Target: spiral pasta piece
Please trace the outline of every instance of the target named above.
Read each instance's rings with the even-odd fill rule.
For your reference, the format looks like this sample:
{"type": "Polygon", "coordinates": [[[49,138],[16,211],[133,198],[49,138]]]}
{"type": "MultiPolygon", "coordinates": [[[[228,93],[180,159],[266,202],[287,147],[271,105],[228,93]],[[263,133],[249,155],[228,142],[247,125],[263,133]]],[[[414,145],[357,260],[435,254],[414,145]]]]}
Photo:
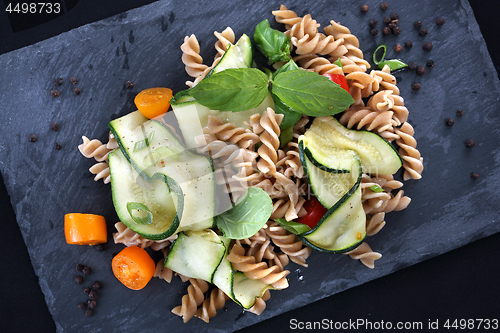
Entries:
{"type": "Polygon", "coordinates": [[[101,162],[95,164],[91,167],[89,169],[90,172],[95,175],[94,180],[94,181],[98,181],[99,179],[103,179],[103,183],[107,184],[111,182],[109,166],[107,162],[101,162]]]}
{"type": "Polygon", "coordinates": [[[82,136],[83,143],[78,146],[78,148],[82,155],[88,158],[94,158],[98,162],[103,162],[107,161],[108,154],[114,149],[108,149],[107,144],[103,144],[100,140],[96,139],[90,140],[85,136],[82,136]]]}
{"type": "Polygon", "coordinates": [[[164,266],[164,260],[166,257],[168,253],[168,248],[167,250],[166,248],[161,250],[164,255],[164,259],[159,261],[156,266],[156,268],[153,276],[164,280],[170,283],[172,279],[173,273],[173,271],[169,268],[164,266]]]}
{"type": "Polygon", "coordinates": [[[257,168],[265,174],[270,174],[272,175],[276,173],[277,151],[279,147],[279,140],[280,130],[279,126],[283,118],[282,114],[276,114],[272,108],[268,108],[263,114],[260,120],[260,124],[265,131],[260,136],[260,140],[262,144],[257,151],[261,159],[257,163],[257,168]]]}
{"type": "Polygon", "coordinates": [[[348,255],[353,259],[358,260],[362,263],[367,267],[373,269],[374,267],[374,261],[379,259],[383,256],[380,253],[372,251],[371,247],[365,242],[362,243],[362,244],[353,250],[346,253],[348,255]]]}
{"type": "Polygon", "coordinates": [[[240,127],[238,127],[231,123],[225,123],[217,117],[210,115],[209,114],[207,126],[203,128],[204,134],[214,135],[218,140],[225,141],[238,145],[241,148],[246,148],[253,147],[256,143],[260,141],[259,136],[252,132],[251,130],[240,127]]]}
{"type": "Polygon", "coordinates": [[[405,169],[404,176],[404,180],[413,179],[420,179],[423,171],[423,159],[420,153],[417,148],[417,142],[413,136],[414,132],[413,127],[409,123],[405,122],[400,128],[395,130],[395,132],[400,138],[396,140],[396,144],[400,147],[398,152],[403,160],[403,168],[405,169]]]}
{"type": "Polygon", "coordinates": [[[323,57],[313,54],[302,54],[297,56],[292,59],[299,64],[302,68],[314,71],[322,75],[325,74],[343,74],[342,68],[339,66],[330,62],[329,60],[323,57]]]}
{"type": "Polygon", "coordinates": [[[199,279],[189,279],[190,283],[187,289],[187,294],[182,297],[182,304],[172,309],[172,313],[182,317],[185,324],[188,321],[196,314],[198,306],[200,306],[204,301],[204,294],[208,289],[208,285],[206,281],[199,279]]]}
{"type": "Polygon", "coordinates": [[[208,66],[203,63],[203,59],[200,54],[200,47],[196,37],[193,33],[190,37],[186,36],[184,39],[184,43],[180,47],[183,53],[181,60],[185,65],[185,69],[188,75],[194,78],[201,76],[208,66]]]}
{"type": "Polygon", "coordinates": [[[292,28],[292,26],[300,22],[301,18],[297,16],[295,12],[291,10],[288,10],[287,7],[282,4],[279,10],[272,11],[273,16],[274,15],[277,22],[285,24],[285,28],[288,30],[292,28]]]}
{"type": "Polygon", "coordinates": [[[266,233],[271,239],[274,244],[279,247],[282,252],[288,255],[289,259],[295,263],[307,267],[306,260],[312,252],[311,248],[304,246],[303,242],[298,239],[296,235],[292,234],[287,231],[277,223],[269,221],[268,223],[268,228],[266,229],[266,233]]]}
{"type": "Polygon", "coordinates": [[[290,272],[286,270],[280,271],[278,266],[273,266],[269,267],[265,262],[256,263],[255,257],[245,255],[245,249],[237,243],[235,243],[229,252],[227,258],[233,265],[235,269],[244,273],[248,278],[258,280],[264,283],[272,285],[275,289],[283,289],[288,287],[288,282],[286,277],[290,272]]]}
{"type": "Polygon", "coordinates": [[[385,219],[385,214],[384,212],[380,212],[371,216],[367,216],[366,234],[369,236],[372,236],[376,234],[384,227],[386,223],[384,219],[385,219]]]}
{"type": "MultiPolygon", "coordinates": [[[[217,54],[214,61],[216,61],[220,59],[228,49],[228,46],[234,44],[235,40],[235,35],[233,30],[229,27],[228,26],[225,30],[220,33],[216,31],[215,30],[214,34],[218,40],[215,44],[215,49],[217,50],[217,54]]],[[[214,66],[213,64],[212,67],[214,66]]]]}
{"type": "Polygon", "coordinates": [[[202,306],[198,308],[194,316],[203,320],[204,322],[209,323],[210,318],[212,318],[216,316],[218,310],[224,307],[225,303],[230,298],[223,292],[218,288],[213,288],[209,296],[203,301],[202,306]]]}
{"type": "Polygon", "coordinates": [[[342,116],[339,121],[340,123],[348,128],[355,128],[360,131],[364,126],[367,131],[375,131],[379,133],[392,129],[393,125],[393,112],[391,111],[377,112],[379,111],[373,111],[369,109],[358,106],[352,106],[346,111],[342,114],[342,116]]]}

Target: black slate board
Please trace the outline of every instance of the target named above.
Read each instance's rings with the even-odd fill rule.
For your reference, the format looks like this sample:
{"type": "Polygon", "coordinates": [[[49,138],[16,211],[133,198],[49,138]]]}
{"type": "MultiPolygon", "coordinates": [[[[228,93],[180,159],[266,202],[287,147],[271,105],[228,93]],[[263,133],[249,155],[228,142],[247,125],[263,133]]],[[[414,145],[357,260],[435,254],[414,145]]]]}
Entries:
{"type": "MultiPolygon", "coordinates": [[[[274,293],[264,314],[259,317],[249,314],[239,317],[240,309],[233,305],[206,325],[194,320],[185,325],[168,311],[179,302],[184,291],[179,280],[171,285],[155,280],[141,292],[126,291],[112,276],[109,265],[112,254],[121,248],[110,244],[107,251],[100,253],[90,248],[65,245],[62,229],[62,219],[65,212],[99,212],[105,215],[110,225],[116,220],[107,186],[94,182],[86,170],[92,163],[79,155],[75,148],[83,135],[105,139],[108,120],[133,110],[132,97],[143,88],[160,85],[170,86],[178,92],[188,78],[183,72],[179,49],[183,36],[196,32],[207,60],[212,56],[213,30],[221,31],[229,24],[238,34],[250,32],[263,17],[273,21],[270,11],[279,7],[279,2],[267,2],[256,10],[254,5],[238,3],[229,8],[219,1],[200,6],[194,15],[190,4],[159,2],[76,30],[0,57],[2,90],[0,164],[24,238],[46,299],[59,331],[128,331],[139,327],[144,331],[162,327],[194,331],[207,330],[233,330],[381,276],[499,231],[496,183],[494,176],[500,164],[496,110],[499,88],[498,80],[468,3],[457,1],[414,3],[400,1],[390,5],[400,16],[401,38],[377,36],[374,40],[368,33],[367,21],[374,16],[380,21],[385,13],[373,11],[370,16],[359,13],[359,3],[327,5],[313,2],[288,6],[300,15],[310,12],[324,27],[330,18],[347,25],[360,40],[362,49],[370,51],[383,41],[390,45],[410,39],[415,41],[414,49],[397,55],[405,60],[423,63],[431,56],[437,66],[419,79],[412,73],[400,73],[396,75],[413,124],[426,167],[423,180],[408,182],[405,188],[414,201],[406,211],[389,214],[386,229],[368,241],[373,249],[384,254],[374,271],[342,256],[327,256],[316,253],[311,256],[308,269],[301,269],[302,282],[292,265],[289,290],[274,293]],[[92,280],[99,279],[106,283],[96,316],[89,322],[74,305],[84,299],[80,288],[71,282],[77,260],[94,268],[92,280]],[[49,94],[53,78],[65,77],[60,99],[53,99],[49,94]],[[423,18],[431,34],[421,39],[412,27],[413,21],[423,18]],[[459,108],[466,112],[451,129],[442,122],[459,108]],[[73,75],[78,77],[82,95],[72,96],[68,80],[73,75]],[[431,53],[424,53],[420,47],[423,40],[432,42],[435,46],[431,53]],[[472,150],[466,149],[462,142],[469,138],[475,139],[478,145],[472,150]],[[447,22],[441,29],[435,26],[434,19],[437,15],[445,17],[447,22]],[[57,121],[62,125],[58,133],[49,130],[50,121],[57,121]],[[409,87],[415,81],[422,81],[422,88],[417,94],[409,87]],[[133,80],[136,87],[131,91],[124,90],[123,82],[133,80]],[[38,134],[39,140],[33,145],[26,140],[30,133],[38,134]],[[478,172],[482,177],[474,183],[469,176],[471,171],[478,172]],[[57,140],[64,148],[57,152],[53,147],[57,140]]],[[[378,3],[368,3],[374,9],[378,3]]]]}

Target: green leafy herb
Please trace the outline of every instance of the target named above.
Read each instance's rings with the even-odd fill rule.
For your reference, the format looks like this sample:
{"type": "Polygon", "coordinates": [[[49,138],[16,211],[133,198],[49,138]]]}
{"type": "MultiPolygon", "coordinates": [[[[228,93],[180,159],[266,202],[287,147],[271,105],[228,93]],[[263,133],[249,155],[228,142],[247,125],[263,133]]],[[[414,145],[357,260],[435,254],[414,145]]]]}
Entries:
{"type": "Polygon", "coordinates": [[[149,147],[150,143],[151,143],[155,133],[155,131],[152,131],[146,139],[136,142],[134,146],[133,152],[135,152],[143,149],[147,147],[149,147]]]}
{"type": "Polygon", "coordinates": [[[264,100],[267,95],[268,89],[268,78],[265,73],[257,69],[251,68],[243,68],[241,69],[228,69],[214,74],[198,83],[191,91],[190,95],[194,97],[199,103],[213,110],[228,111],[242,111],[257,107],[264,100]]]}
{"type": "Polygon", "coordinates": [[[274,221],[276,222],[286,230],[296,235],[298,235],[302,234],[311,230],[311,228],[305,224],[300,223],[292,221],[287,221],[287,220],[283,218],[281,219],[275,219],[274,221]]]}
{"type": "Polygon", "coordinates": [[[272,98],[274,102],[275,106],[275,113],[283,114],[285,116],[284,117],[279,127],[283,130],[291,127],[296,124],[296,123],[302,116],[302,114],[295,111],[282,102],[280,98],[273,94],[272,93],[272,98]]]}
{"type": "Polygon", "coordinates": [[[153,220],[153,216],[151,212],[148,207],[143,204],[135,202],[128,202],[127,205],[127,209],[132,219],[137,223],[143,225],[147,225],[152,224],[153,220]],[[134,210],[138,210],[137,215],[135,213],[134,215],[134,210]]]}
{"type": "Polygon", "coordinates": [[[254,187],[250,187],[247,192],[246,196],[235,204],[231,209],[215,217],[215,222],[217,226],[223,233],[224,237],[235,239],[242,239],[250,237],[259,231],[268,220],[273,210],[272,200],[266,192],[260,188],[254,187]]]}
{"type": "Polygon", "coordinates": [[[284,65],[274,72],[273,76],[273,80],[278,74],[285,72],[293,70],[298,70],[300,69],[296,63],[292,60],[287,61],[284,65]]]}
{"type": "Polygon", "coordinates": [[[267,19],[261,22],[256,26],[254,34],[254,40],[257,44],[257,48],[269,59],[270,63],[274,63],[280,61],[286,61],[290,59],[290,41],[288,37],[282,32],[271,28],[269,23],[267,19]]]}
{"type": "Polygon", "coordinates": [[[372,185],[374,186],[369,187],[370,190],[377,193],[381,192],[384,190],[378,185],[372,185]]]}
{"type": "Polygon", "coordinates": [[[343,68],[343,66],[340,58],[339,58],[333,63],[336,65],[340,67],[341,68],[343,68]]]}
{"type": "Polygon", "coordinates": [[[280,148],[285,148],[290,141],[292,141],[293,137],[293,127],[289,127],[286,129],[281,131],[279,138],[280,144],[280,148]]]}
{"type": "Polygon", "coordinates": [[[272,84],[272,93],[276,95],[279,99],[289,107],[296,112],[316,117],[335,114],[341,112],[351,105],[354,101],[348,92],[327,78],[316,73],[298,69],[284,72],[277,74],[272,84]]]}
{"type": "Polygon", "coordinates": [[[401,69],[407,67],[408,65],[402,61],[398,59],[384,60],[386,53],[387,48],[385,44],[381,44],[374,52],[373,55],[373,62],[382,70],[385,65],[389,66],[390,70],[393,71],[401,69]],[[383,51],[382,57],[378,60],[376,59],[376,55],[379,51],[381,48],[383,51]]]}

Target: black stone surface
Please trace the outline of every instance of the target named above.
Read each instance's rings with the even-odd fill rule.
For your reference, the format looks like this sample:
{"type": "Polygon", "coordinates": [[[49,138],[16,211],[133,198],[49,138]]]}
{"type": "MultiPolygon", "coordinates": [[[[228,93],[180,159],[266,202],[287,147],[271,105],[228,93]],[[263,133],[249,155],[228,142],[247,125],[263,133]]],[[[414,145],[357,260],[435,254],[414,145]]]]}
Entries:
{"type": "MultiPolygon", "coordinates": [[[[246,314],[237,321],[239,309],[230,305],[228,312],[214,318],[209,327],[193,321],[184,327],[168,310],[180,301],[180,283],[169,285],[156,281],[139,294],[125,290],[114,281],[109,269],[110,257],[118,248],[110,245],[106,252],[66,245],[61,228],[63,214],[70,211],[98,211],[114,222],[108,187],[92,181],[86,170],[92,163],[81,157],[75,149],[81,135],[105,139],[106,123],[112,118],[132,110],[132,97],[141,89],[156,85],[168,85],[179,91],[187,77],[183,74],[178,47],[184,35],[196,32],[206,56],[212,55],[212,31],[232,26],[238,34],[251,31],[252,27],[263,18],[273,19],[269,12],[280,5],[268,3],[251,19],[244,15],[245,9],[255,11],[249,4],[226,9],[228,20],[212,22],[219,4],[210,4],[207,16],[202,16],[188,29],[181,23],[194,18],[182,4],[157,3],[118,17],[84,27],[53,39],[0,57],[3,84],[0,120],[3,129],[20,129],[21,133],[2,130],[0,150],[2,172],[36,272],[55,321],[61,331],[96,331],[154,329],[159,317],[163,325],[185,330],[233,330],[427,259],[498,231],[498,212],[495,175],[499,160],[496,106],[498,95],[498,80],[468,3],[449,1],[442,7],[426,3],[425,10],[418,13],[402,3],[393,6],[400,16],[404,39],[420,40],[412,26],[414,20],[438,15],[446,18],[446,24],[438,29],[430,18],[426,40],[435,44],[431,54],[436,66],[419,79],[412,72],[397,75],[426,165],[425,179],[404,186],[413,200],[409,210],[388,215],[388,226],[370,241],[372,248],[385,254],[373,272],[341,256],[333,257],[315,254],[311,257],[309,269],[300,269],[305,282],[294,280],[297,274],[292,266],[290,289],[274,293],[266,311],[260,318],[246,314]],[[107,319],[90,321],[75,307],[84,294],[72,281],[77,260],[93,266],[95,279],[107,279],[110,285],[102,298],[98,310],[107,319]],[[66,79],[58,99],[49,97],[53,79],[60,76],[66,79]],[[451,129],[444,126],[444,118],[453,117],[458,107],[466,112],[451,129]],[[72,96],[68,82],[71,76],[77,76],[82,95],[72,96]],[[418,94],[411,91],[411,83],[418,79],[423,84],[418,94]],[[476,140],[477,146],[469,151],[462,143],[469,138],[476,140]],[[125,80],[134,80],[135,88],[130,92],[123,89],[125,80]],[[51,121],[58,121],[62,128],[56,133],[49,129],[51,121]],[[40,140],[31,144],[26,138],[33,132],[40,140]],[[473,183],[469,176],[473,170],[482,177],[473,183]],[[62,143],[63,150],[54,150],[55,139],[62,143]],[[327,265],[333,269],[329,273],[322,270],[327,265]],[[170,11],[176,15],[172,23],[170,11]]],[[[302,14],[310,12],[324,27],[332,18],[348,26],[359,37],[363,50],[373,50],[383,39],[378,35],[374,42],[365,25],[355,23],[368,21],[354,4],[337,6],[333,15],[318,4],[288,6],[302,14]]],[[[406,54],[398,54],[403,60],[422,62],[430,55],[415,47],[406,54]]],[[[400,41],[391,36],[384,40],[389,45],[400,41]]],[[[383,17],[379,11],[372,14],[383,17]]]]}

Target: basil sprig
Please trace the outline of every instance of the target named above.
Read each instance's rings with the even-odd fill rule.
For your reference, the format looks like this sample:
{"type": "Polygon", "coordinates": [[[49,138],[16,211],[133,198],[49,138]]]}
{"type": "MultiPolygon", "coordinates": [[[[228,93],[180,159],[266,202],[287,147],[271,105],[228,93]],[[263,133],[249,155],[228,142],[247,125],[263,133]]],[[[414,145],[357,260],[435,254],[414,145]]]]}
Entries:
{"type": "Polygon", "coordinates": [[[256,44],[258,49],[268,58],[271,64],[280,61],[286,61],[290,59],[290,39],[282,32],[271,28],[269,23],[267,19],[265,19],[256,26],[254,34],[254,40],[256,44]]]}
{"type": "Polygon", "coordinates": [[[272,200],[266,192],[260,188],[250,186],[245,197],[229,210],[215,217],[215,221],[216,225],[222,232],[225,237],[233,239],[242,239],[250,237],[258,232],[268,220],[272,213],[273,207],[272,200]]]}
{"type": "MultiPolygon", "coordinates": [[[[147,225],[152,224],[153,220],[153,215],[149,208],[143,204],[135,202],[128,202],[126,206],[129,213],[132,219],[137,223],[143,225],[147,225]],[[144,216],[139,216],[137,213],[141,212],[139,211],[143,211],[147,214],[144,216]]],[[[140,214],[143,215],[145,214],[140,214]]]]}
{"type": "Polygon", "coordinates": [[[292,233],[293,234],[298,235],[302,234],[311,230],[311,228],[305,224],[300,223],[292,221],[287,221],[286,219],[282,218],[280,219],[275,219],[274,221],[276,222],[286,230],[292,233]]]}
{"type": "Polygon", "coordinates": [[[385,65],[389,66],[390,70],[393,71],[397,70],[402,69],[408,66],[407,64],[402,61],[398,59],[396,59],[384,60],[387,48],[385,44],[382,44],[374,51],[373,56],[373,62],[382,70],[385,65]],[[381,59],[379,60],[376,59],[376,55],[379,51],[381,48],[383,52],[381,59]]]}
{"type": "Polygon", "coordinates": [[[272,83],[272,93],[276,95],[284,103],[295,111],[301,113],[311,116],[318,117],[329,115],[333,115],[341,112],[351,105],[354,101],[348,92],[327,78],[317,73],[307,71],[298,69],[300,70],[293,70],[281,73],[277,75],[272,83]]]}

